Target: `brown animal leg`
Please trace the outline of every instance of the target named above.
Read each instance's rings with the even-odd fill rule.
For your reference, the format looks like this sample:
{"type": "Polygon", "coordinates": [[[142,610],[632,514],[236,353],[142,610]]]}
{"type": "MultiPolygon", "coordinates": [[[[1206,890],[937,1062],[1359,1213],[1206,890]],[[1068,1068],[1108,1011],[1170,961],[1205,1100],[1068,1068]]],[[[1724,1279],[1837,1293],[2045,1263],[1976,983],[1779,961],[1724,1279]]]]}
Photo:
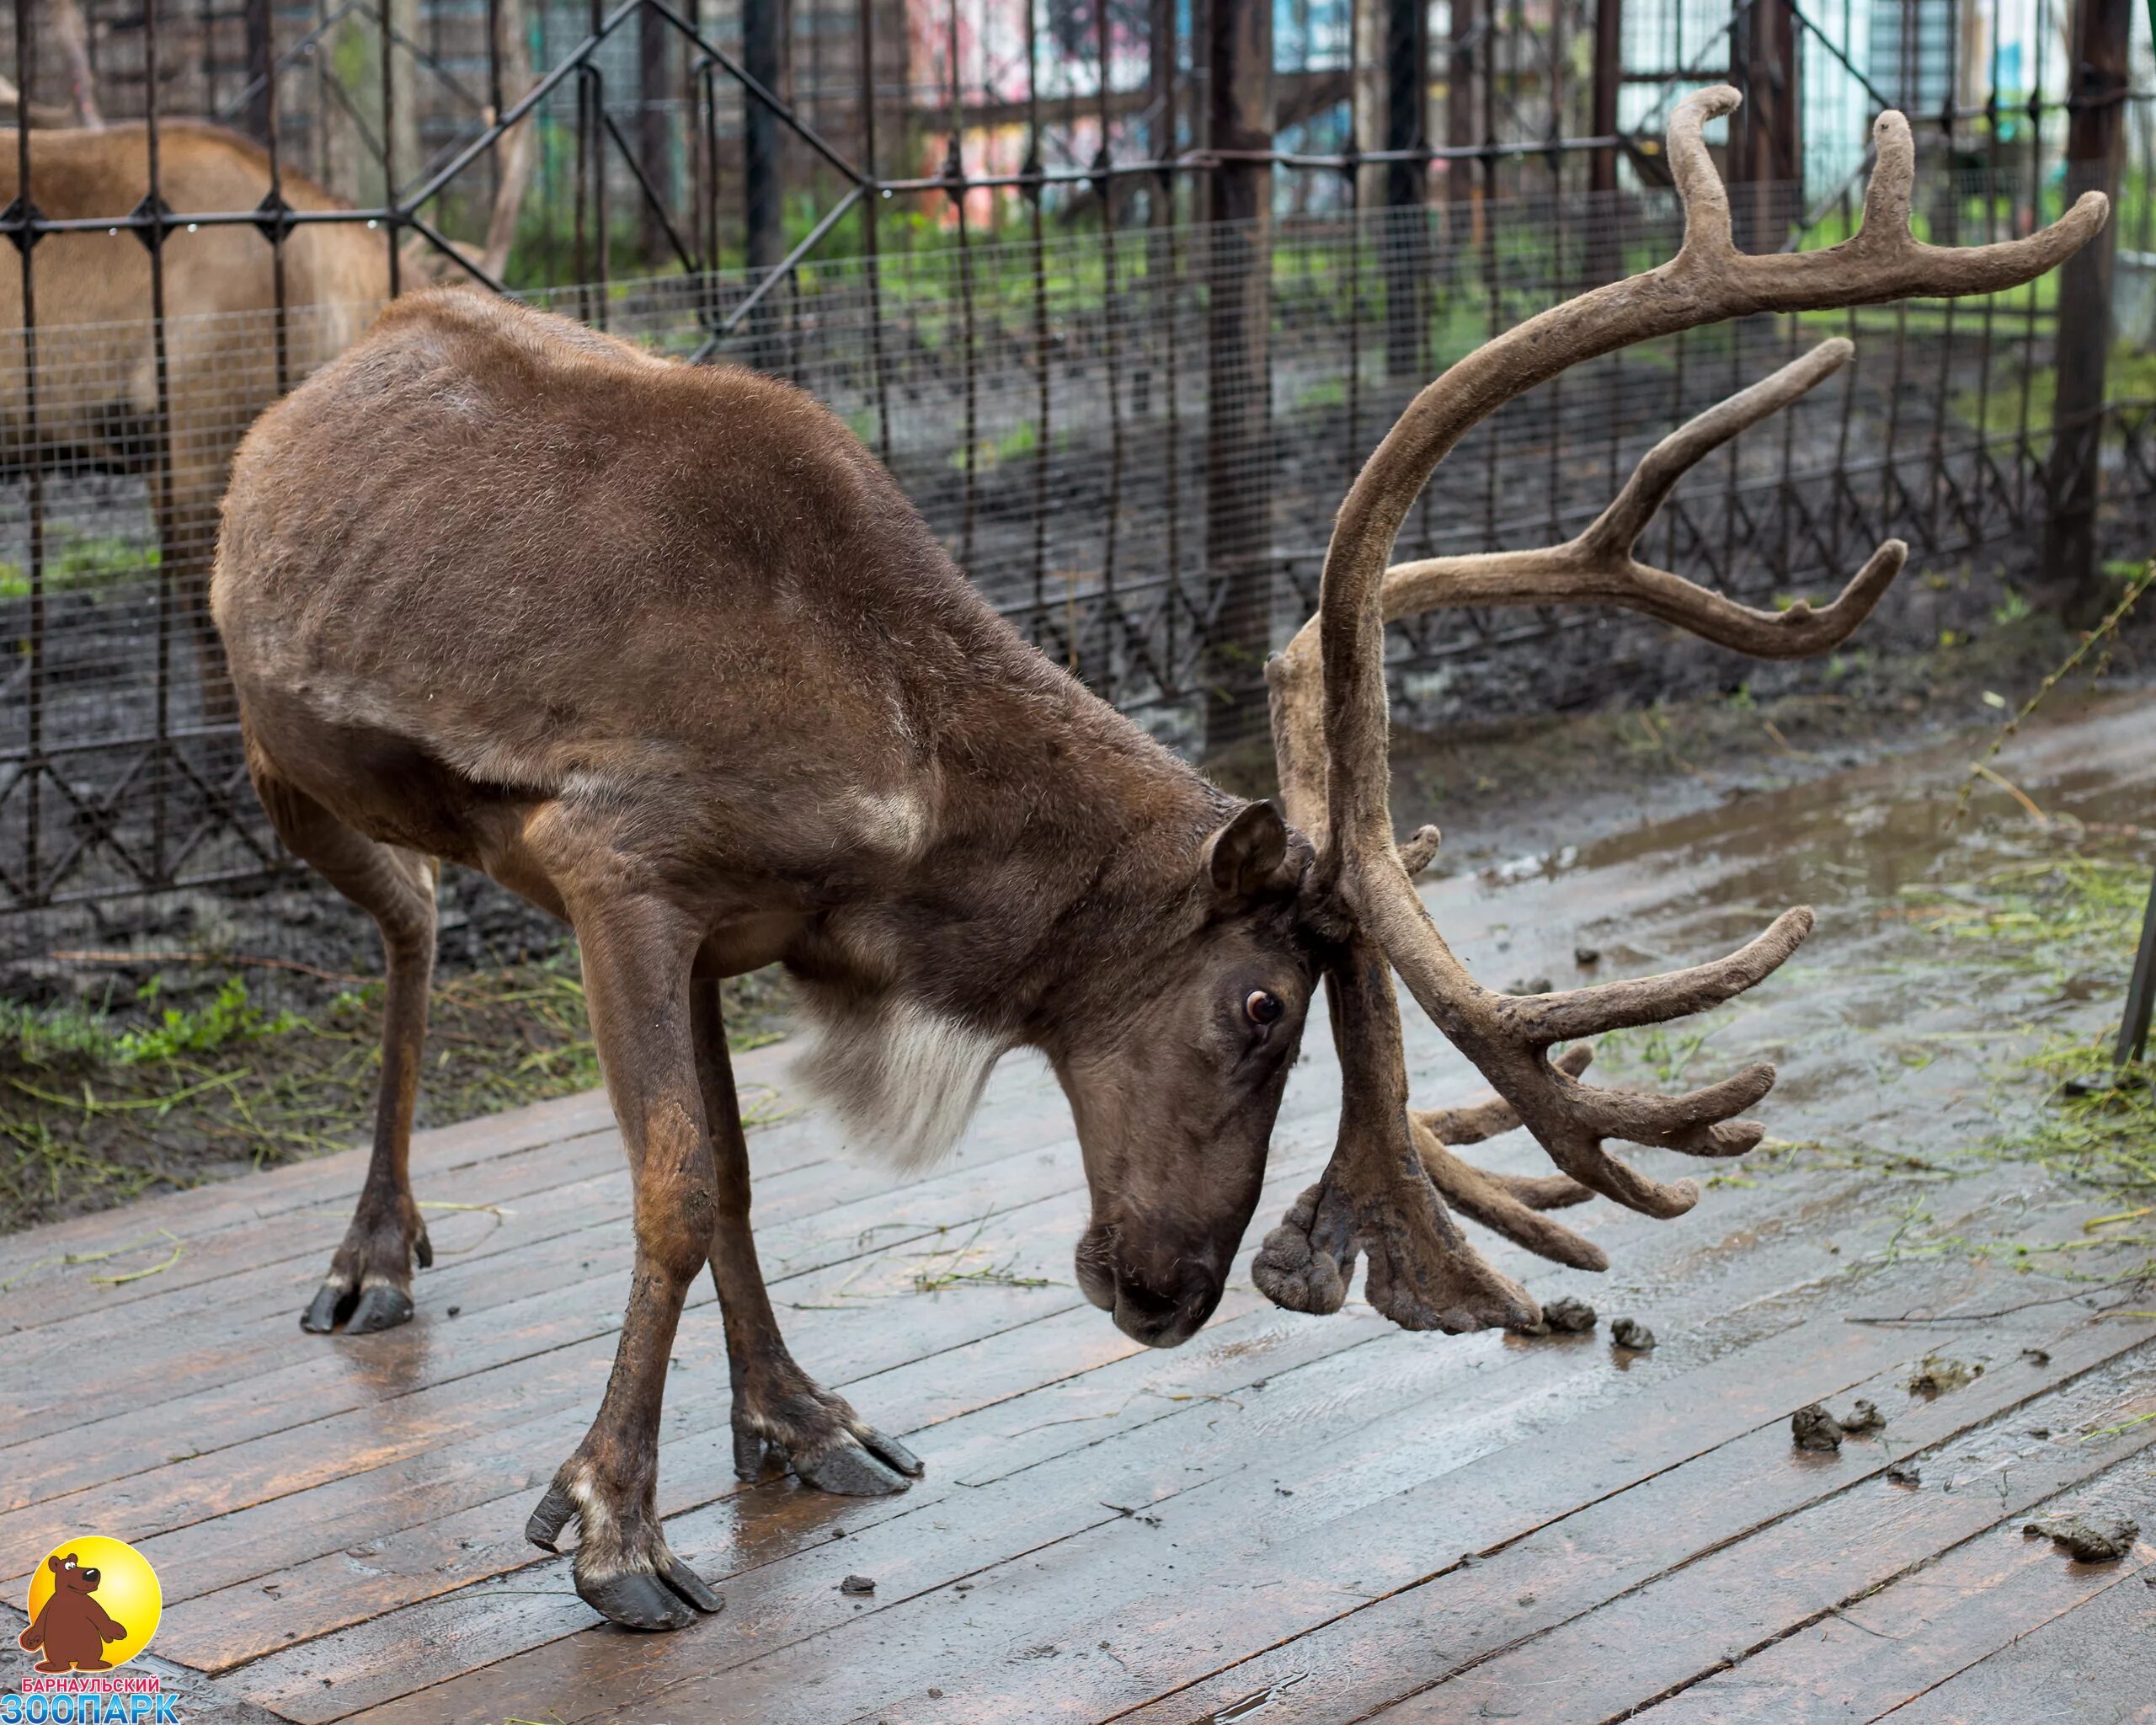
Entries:
{"type": "Polygon", "coordinates": [[[435,862],[416,852],[377,842],[354,830],[306,794],[274,777],[250,750],[250,766],[261,803],[285,843],[376,920],[383,941],[387,973],[382,1060],[371,1159],[353,1220],[320,1290],[300,1320],[304,1329],[326,1334],[344,1322],[350,1335],[403,1325],[413,1316],[410,1283],[414,1258],[422,1268],[431,1265],[433,1251],[408,1180],[409,1149],[435,943],[435,862]]]}
{"type": "Polygon", "coordinates": [[[574,1574],[577,1593],[606,1617],[643,1630],[675,1629],[722,1606],[721,1597],[668,1549],[656,1512],[657,1444],[666,1375],[685,1295],[709,1252],[714,1214],[712,1159],[697,1078],[687,991],[696,937],[670,907],[643,900],[600,905],[576,915],[591,1028],[631,1167],[634,1189],[635,1258],[632,1284],[612,1373],[597,1418],[527,1522],[527,1538],[549,1551],[570,1519],[579,1523],[574,1574]]]}
{"type": "Polygon", "coordinates": [[[732,1386],[732,1420],[737,1476],[752,1482],[771,1469],[790,1469],[801,1482],[840,1495],[883,1495],[902,1492],[925,1469],[906,1446],[862,1422],[844,1398],[819,1386],[794,1362],[781,1335],[762,1277],[750,1222],[750,1180],[748,1155],[724,1033],[718,981],[698,978],[691,984],[696,1065],[717,1172],[717,1217],[709,1260],[724,1320],[732,1386]]]}

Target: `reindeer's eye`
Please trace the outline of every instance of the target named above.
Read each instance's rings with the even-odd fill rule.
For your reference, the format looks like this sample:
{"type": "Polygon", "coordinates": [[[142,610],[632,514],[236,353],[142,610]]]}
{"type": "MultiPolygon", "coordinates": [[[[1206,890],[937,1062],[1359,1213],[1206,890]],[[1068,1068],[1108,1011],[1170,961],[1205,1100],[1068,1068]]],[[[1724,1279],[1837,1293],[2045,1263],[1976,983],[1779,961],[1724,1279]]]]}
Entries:
{"type": "Polygon", "coordinates": [[[1244,1003],[1244,1009],[1247,1018],[1256,1025],[1267,1026],[1277,1022],[1283,1015],[1285,1007],[1280,999],[1267,991],[1257,990],[1250,992],[1244,1003]]]}

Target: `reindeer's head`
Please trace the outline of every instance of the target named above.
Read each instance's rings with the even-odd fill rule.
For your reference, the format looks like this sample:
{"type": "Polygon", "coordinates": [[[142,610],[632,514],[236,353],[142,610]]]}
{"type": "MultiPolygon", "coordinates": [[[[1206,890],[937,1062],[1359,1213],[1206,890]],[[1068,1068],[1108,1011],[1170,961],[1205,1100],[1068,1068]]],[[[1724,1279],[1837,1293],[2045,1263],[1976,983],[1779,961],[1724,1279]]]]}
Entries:
{"type": "Polygon", "coordinates": [[[1193,879],[1172,921],[1155,927],[1148,947],[1122,969],[1123,991],[1052,1053],[1073,1107],[1093,1210],[1075,1257],[1079,1286],[1132,1338],[1163,1348],[1184,1341],[1212,1314],[1262,1187],[1270,1136],[1323,961],[1322,937],[1310,912],[1311,848],[1269,803],[1248,804],[1203,841],[1191,859],[1193,879]]]}

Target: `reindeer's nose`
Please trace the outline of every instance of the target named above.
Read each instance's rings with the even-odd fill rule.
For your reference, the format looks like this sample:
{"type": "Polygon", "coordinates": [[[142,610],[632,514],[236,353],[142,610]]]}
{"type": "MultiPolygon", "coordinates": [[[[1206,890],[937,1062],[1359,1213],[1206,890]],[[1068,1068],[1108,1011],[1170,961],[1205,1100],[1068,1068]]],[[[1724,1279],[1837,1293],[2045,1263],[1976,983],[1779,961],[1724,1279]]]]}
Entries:
{"type": "Polygon", "coordinates": [[[1215,1308],[1223,1291],[1220,1281],[1202,1268],[1193,1266],[1186,1268],[1173,1293],[1163,1293],[1125,1275],[1118,1275],[1113,1319],[1122,1332],[1149,1346],[1164,1348],[1177,1346],[1199,1328],[1215,1308]]]}

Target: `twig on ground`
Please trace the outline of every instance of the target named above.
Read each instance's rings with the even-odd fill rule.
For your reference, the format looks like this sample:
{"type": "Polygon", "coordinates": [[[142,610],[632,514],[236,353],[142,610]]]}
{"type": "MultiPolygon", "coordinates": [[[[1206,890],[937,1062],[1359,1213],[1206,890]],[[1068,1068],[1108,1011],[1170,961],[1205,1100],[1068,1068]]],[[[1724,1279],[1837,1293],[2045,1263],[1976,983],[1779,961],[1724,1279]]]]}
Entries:
{"type": "Polygon", "coordinates": [[[1844,1316],[1844,1322],[1876,1326],[1912,1326],[1989,1321],[2032,1309],[2084,1299],[2089,1295],[2156,1279],[2156,1268],[2146,1268],[2129,1276],[2043,1299],[2034,1300],[1988,1311],[1927,1316],[1908,1313],[1898,1316],[1844,1316]]]}

